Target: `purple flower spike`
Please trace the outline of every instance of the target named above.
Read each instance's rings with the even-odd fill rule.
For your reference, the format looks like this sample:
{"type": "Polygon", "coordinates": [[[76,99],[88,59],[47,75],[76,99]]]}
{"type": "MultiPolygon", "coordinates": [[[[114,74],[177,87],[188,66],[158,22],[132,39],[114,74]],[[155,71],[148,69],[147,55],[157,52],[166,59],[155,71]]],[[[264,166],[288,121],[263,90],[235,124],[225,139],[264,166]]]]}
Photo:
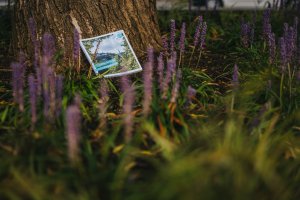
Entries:
{"type": "Polygon", "coordinates": [[[182,74],[180,69],[178,69],[176,76],[176,80],[172,90],[171,101],[171,103],[176,103],[176,102],[178,95],[180,86],[180,82],[182,77],[182,74]]]}
{"type": "Polygon", "coordinates": [[[195,48],[198,44],[199,42],[201,27],[202,29],[203,18],[202,16],[199,16],[198,20],[198,24],[195,30],[194,39],[194,46],[195,48]]]}
{"type": "Polygon", "coordinates": [[[12,81],[13,93],[14,101],[17,105],[18,103],[19,111],[23,112],[24,110],[24,86],[25,80],[24,82],[25,74],[25,55],[21,52],[19,55],[19,62],[15,62],[11,64],[12,72],[12,81]]]}
{"type": "Polygon", "coordinates": [[[167,65],[167,69],[165,78],[163,84],[163,88],[162,99],[166,99],[167,98],[167,94],[169,89],[169,85],[171,81],[173,74],[175,70],[175,65],[173,60],[172,59],[168,61],[167,65]]]}
{"type": "Polygon", "coordinates": [[[297,39],[298,35],[298,17],[295,17],[294,20],[294,26],[293,24],[294,32],[294,37],[296,41],[296,45],[297,43],[297,41],[298,37],[297,39]]]}
{"type": "Polygon", "coordinates": [[[67,108],[66,118],[66,122],[67,130],[66,137],[68,145],[68,156],[71,162],[74,163],[78,161],[80,151],[79,146],[81,135],[81,113],[79,108],[78,105],[74,104],[76,105],[72,105],[67,108]]]}
{"type": "Polygon", "coordinates": [[[167,39],[164,35],[162,38],[162,43],[164,51],[164,55],[167,59],[168,56],[168,53],[169,49],[167,39]]]}
{"type": "Polygon", "coordinates": [[[265,39],[267,41],[269,29],[270,19],[271,15],[271,11],[270,9],[266,9],[263,14],[263,36],[265,39]]]}
{"type": "Polygon", "coordinates": [[[232,79],[232,84],[235,89],[238,87],[239,83],[238,67],[236,63],[234,66],[234,69],[232,79]]]}
{"type": "Polygon", "coordinates": [[[200,49],[202,50],[205,45],[206,36],[207,30],[207,26],[206,22],[203,22],[203,23],[200,39],[200,49]]]}
{"type": "Polygon", "coordinates": [[[172,59],[174,63],[175,62],[176,64],[177,56],[177,52],[175,51],[173,51],[171,55],[171,61],[172,59]]]}
{"type": "Polygon", "coordinates": [[[24,84],[24,72],[25,70],[23,65],[19,63],[15,62],[11,64],[12,72],[12,84],[14,101],[18,106],[19,107],[19,111],[23,112],[24,108],[24,96],[23,98],[24,90],[23,92],[24,84]]]}
{"type": "Polygon", "coordinates": [[[188,102],[191,103],[192,101],[192,99],[194,99],[196,95],[197,91],[193,88],[194,87],[188,86],[187,93],[188,102]]]}
{"type": "Polygon", "coordinates": [[[74,62],[75,64],[79,62],[78,61],[80,54],[80,35],[77,29],[75,27],[74,32],[74,37],[73,56],[74,62]]]}
{"type": "Polygon", "coordinates": [[[176,20],[172,19],[170,25],[170,50],[172,53],[175,49],[175,44],[176,30],[176,26],[175,21],[176,20]]]}
{"type": "Polygon", "coordinates": [[[268,42],[271,36],[272,32],[272,25],[270,24],[268,24],[266,28],[266,38],[267,40],[266,41],[268,42]]]}
{"type": "Polygon", "coordinates": [[[149,47],[147,50],[148,61],[153,67],[154,65],[154,51],[153,47],[149,47]]]}
{"type": "Polygon", "coordinates": [[[51,64],[51,62],[53,58],[55,51],[55,43],[54,39],[52,35],[48,33],[45,33],[43,36],[43,55],[45,64],[47,65],[51,64]]]}
{"type": "Polygon", "coordinates": [[[270,35],[269,42],[269,61],[272,65],[275,61],[276,55],[276,44],[275,33],[273,33],[270,35]]]}
{"type": "Polygon", "coordinates": [[[37,103],[37,89],[35,79],[33,75],[29,75],[28,79],[29,89],[30,108],[31,112],[31,125],[32,129],[33,129],[36,123],[37,119],[37,107],[36,109],[37,103]]]}
{"type": "Polygon", "coordinates": [[[36,72],[37,80],[37,95],[40,97],[42,93],[42,70],[41,68],[37,68],[36,72]]]}
{"type": "Polygon", "coordinates": [[[285,41],[283,37],[282,36],[279,40],[280,56],[281,64],[281,68],[282,72],[284,72],[286,68],[287,62],[287,58],[286,45],[285,41]]]}
{"type": "Polygon", "coordinates": [[[153,84],[152,86],[153,74],[153,65],[149,62],[148,61],[145,65],[144,70],[144,75],[143,73],[144,79],[144,94],[143,109],[143,113],[146,117],[149,114],[150,110],[150,108],[152,100],[152,90],[153,84]]]}
{"type": "Polygon", "coordinates": [[[181,33],[180,37],[179,46],[180,52],[181,54],[184,53],[185,49],[185,45],[186,29],[186,23],[184,22],[183,21],[181,29],[181,33]]]}
{"type": "Polygon", "coordinates": [[[122,89],[124,96],[123,110],[124,116],[125,134],[125,141],[128,142],[130,141],[132,137],[133,123],[133,118],[132,114],[133,106],[135,98],[135,94],[134,87],[132,86],[130,81],[128,77],[126,76],[122,76],[121,81],[122,85],[122,89]]]}
{"type": "Polygon", "coordinates": [[[161,93],[163,90],[164,74],[164,64],[163,57],[163,53],[160,53],[159,57],[158,58],[158,68],[157,72],[158,74],[158,80],[159,86],[161,93]]]}
{"type": "Polygon", "coordinates": [[[241,39],[242,45],[246,48],[250,47],[249,46],[250,40],[251,28],[249,23],[242,23],[241,28],[241,39]]]}
{"type": "Polygon", "coordinates": [[[295,51],[296,48],[295,48],[297,44],[296,43],[295,32],[293,28],[294,27],[290,27],[288,31],[288,34],[286,40],[285,39],[286,44],[286,48],[287,58],[288,62],[291,62],[294,55],[295,51]]]}

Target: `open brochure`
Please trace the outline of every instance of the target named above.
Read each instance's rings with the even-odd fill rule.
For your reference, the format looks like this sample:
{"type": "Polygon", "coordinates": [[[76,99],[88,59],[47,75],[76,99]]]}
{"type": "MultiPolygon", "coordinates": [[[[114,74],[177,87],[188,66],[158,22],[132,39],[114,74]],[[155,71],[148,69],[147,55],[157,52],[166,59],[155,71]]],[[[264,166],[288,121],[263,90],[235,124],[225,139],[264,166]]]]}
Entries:
{"type": "Polygon", "coordinates": [[[107,78],[112,77],[120,76],[137,72],[143,70],[123,30],[114,32],[92,38],[82,39],[80,41],[80,45],[87,58],[92,66],[93,69],[96,74],[100,74],[107,78]]]}

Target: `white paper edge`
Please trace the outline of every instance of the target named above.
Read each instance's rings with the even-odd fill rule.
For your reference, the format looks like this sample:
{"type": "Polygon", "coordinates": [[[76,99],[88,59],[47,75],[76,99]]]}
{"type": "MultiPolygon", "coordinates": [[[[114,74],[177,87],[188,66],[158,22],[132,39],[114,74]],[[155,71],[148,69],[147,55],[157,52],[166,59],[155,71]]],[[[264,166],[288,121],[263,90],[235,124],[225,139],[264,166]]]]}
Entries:
{"type": "Polygon", "coordinates": [[[90,40],[98,38],[103,37],[117,33],[122,32],[129,47],[137,63],[138,63],[139,69],[136,69],[129,71],[113,74],[110,74],[104,75],[104,78],[118,77],[124,75],[126,75],[139,72],[142,71],[142,68],[139,61],[138,60],[136,55],[124,31],[125,30],[119,30],[117,31],[102,35],[90,38],[80,39],[80,44],[81,48],[86,56],[88,60],[92,66],[93,69],[95,74],[98,75],[97,71],[96,70],[92,60],[83,43],[81,42],[88,40],[90,40]]]}

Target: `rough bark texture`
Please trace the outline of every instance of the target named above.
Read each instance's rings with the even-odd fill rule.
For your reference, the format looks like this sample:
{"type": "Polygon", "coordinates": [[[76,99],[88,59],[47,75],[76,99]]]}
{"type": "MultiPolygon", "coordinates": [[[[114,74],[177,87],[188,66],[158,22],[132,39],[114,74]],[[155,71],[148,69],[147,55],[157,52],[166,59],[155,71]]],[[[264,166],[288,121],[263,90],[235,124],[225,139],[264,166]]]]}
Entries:
{"type": "Polygon", "coordinates": [[[156,15],[156,0],[18,0],[15,5],[13,39],[13,51],[16,52],[22,50],[32,57],[33,55],[33,49],[28,28],[28,20],[32,17],[35,21],[37,25],[37,35],[40,40],[44,32],[52,33],[55,38],[57,47],[64,55],[63,62],[68,62],[72,59],[73,45],[73,32],[75,26],[79,27],[82,34],[82,38],[86,38],[99,35],[118,30],[123,29],[128,37],[131,44],[138,57],[143,55],[149,45],[159,49],[160,35],[156,15]]]}

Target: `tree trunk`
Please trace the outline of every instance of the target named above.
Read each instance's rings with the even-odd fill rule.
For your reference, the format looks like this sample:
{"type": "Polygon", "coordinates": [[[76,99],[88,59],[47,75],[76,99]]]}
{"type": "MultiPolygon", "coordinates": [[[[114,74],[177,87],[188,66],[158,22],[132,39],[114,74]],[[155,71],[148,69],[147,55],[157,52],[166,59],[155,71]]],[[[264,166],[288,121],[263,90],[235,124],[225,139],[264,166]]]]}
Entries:
{"type": "Polygon", "coordinates": [[[73,49],[74,27],[78,28],[82,38],[87,38],[123,29],[128,37],[131,44],[138,57],[143,56],[148,46],[152,46],[156,49],[160,47],[160,34],[156,14],[156,0],[45,0],[19,0],[15,2],[13,40],[13,52],[23,51],[33,59],[34,51],[28,28],[29,18],[33,18],[36,24],[37,39],[41,40],[42,36],[45,32],[51,33],[56,38],[56,48],[65,55],[61,61],[66,65],[71,64],[73,49]]]}

